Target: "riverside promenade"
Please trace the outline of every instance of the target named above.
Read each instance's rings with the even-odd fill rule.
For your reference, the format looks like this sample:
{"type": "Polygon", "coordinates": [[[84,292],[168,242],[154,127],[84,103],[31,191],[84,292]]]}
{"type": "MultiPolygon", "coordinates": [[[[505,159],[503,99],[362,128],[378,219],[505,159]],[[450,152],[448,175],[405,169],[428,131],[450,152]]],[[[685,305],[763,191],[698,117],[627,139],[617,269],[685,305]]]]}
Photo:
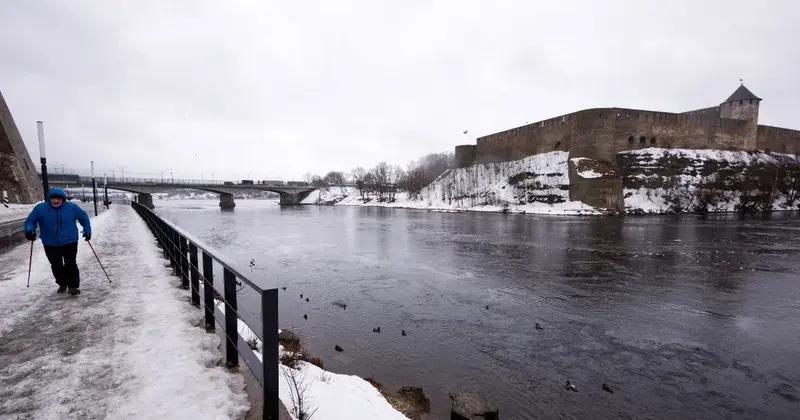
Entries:
{"type": "Polygon", "coordinates": [[[82,277],[80,297],[55,294],[56,287],[40,242],[34,243],[30,289],[26,287],[31,246],[27,241],[0,255],[0,419],[228,419],[243,418],[250,408],[242,376],[218,366],[220,338],[201,329],[203,313],[187,303],[189,292],[180,288],[180,279],[172,275],[148,227],[130,206],[114,206],[92,219],[94,233],[92,243],[112,281],[108,282],[89,246],[82,240],[79,245],[78,262],[82,277]]]}

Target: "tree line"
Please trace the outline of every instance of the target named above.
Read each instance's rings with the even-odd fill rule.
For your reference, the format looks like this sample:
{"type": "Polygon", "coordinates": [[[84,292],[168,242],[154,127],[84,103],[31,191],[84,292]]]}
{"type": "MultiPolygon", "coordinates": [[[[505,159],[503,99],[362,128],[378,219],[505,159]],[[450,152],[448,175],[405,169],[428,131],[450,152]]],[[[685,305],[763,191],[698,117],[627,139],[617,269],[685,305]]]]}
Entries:
{"type": "Polygon", "coordinates": [[[455,161],[453,153],[444,152],[430,154],[409,163],[406,168],[396,165],[390,165],[384,161],[369,169],[359,166],[349,172],[331,171],[324,176],[308,173],[304,174],[304,180],[312,186],[319,188],[353,186],[358,189],[363,200],[370,195],[376,195],[379,201],[393,202],[397,191],[407,191],[412,198],[418,195],[422,189],[448,170],[453,169],[455,161]]]}

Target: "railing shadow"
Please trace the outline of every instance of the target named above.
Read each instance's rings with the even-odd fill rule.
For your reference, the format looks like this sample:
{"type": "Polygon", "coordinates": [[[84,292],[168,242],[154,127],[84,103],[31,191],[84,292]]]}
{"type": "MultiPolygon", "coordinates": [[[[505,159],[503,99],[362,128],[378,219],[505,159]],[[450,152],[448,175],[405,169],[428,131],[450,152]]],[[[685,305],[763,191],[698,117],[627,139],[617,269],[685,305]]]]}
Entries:
{"type": "Polygon", "coordinates": [[[226,367],[231,368],[239,367],[239,355],[244,360],[249,369],[262,387],[264,419],[278,419],[279,412],[278,373],[278,289],[263,289],[248,279],[236,265],[211,247],[136,202],[131,202],[132,207],[146,223],[156,238],[165,256],[170,262],[184,289],[191,289],[191,304],[205,310],[205,328],[207,332],[215,332],[217,319],[225,319],[219,323],[225,333],[226,341],[226,367]],[[258,321],[254,315],[247,311],[239,311],[237,299],[237,279],[260,295],[262,320],[260,328],[256,328],[258,321]],[[261,361],[238,331],[239,318],[253,331],[262,342],[262,359],[261,361]],[[223,267],[223,293],[220,297],[214,284],[214,262],[223,267]],[[224,312],[214,304],[215,294],[225,303],[224,312]],[[201,290],[203,294],[202,305],[200,296],[201,290]],[[198,263],[202,257],[202,268],[198,263]]]}

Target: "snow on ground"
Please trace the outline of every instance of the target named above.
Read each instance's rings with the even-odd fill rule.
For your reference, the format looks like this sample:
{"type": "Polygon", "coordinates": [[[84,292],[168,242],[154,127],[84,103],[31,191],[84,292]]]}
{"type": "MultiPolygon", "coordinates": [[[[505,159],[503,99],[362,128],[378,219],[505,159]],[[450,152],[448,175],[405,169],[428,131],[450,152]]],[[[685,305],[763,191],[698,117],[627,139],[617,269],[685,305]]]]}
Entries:
{"type": "Polygon", "coordinates": [[[152,235],[135,212],[128,206],[112,206],[110,210],[93,219],[93,244],[114,283],[108,283],[89,248],[83,240],[79,245],[78,262],[81,273],[81,296],[55,295],[55,285],[40,243],[35,242],[31,287],[26,288],[28,258],[31,247],[27,242],[0,256],[0,383],[4,384],[0,403],[0,419],[106,418],[115,419],[169,418],[174,419],[227,419],[240,417],[249,409],[242,378],[217,367],[219,338],[196,326],[203,313],[186,303],[186,292],[176,286],[177,280],[164,265],[152,235]]]}
{"type": "MultiPolygon", "coordinates": [[[[602,177],[604,174],[597,172],[592,169],[586,169],[582,170],[577,171],[578,176],[589,179],[598,178],[602,177]]],[[[595,161],[593,159],[585,158],[574,158],[570,160],[574,163],[573,164],[577,166],[581,166],[581,164],[585,164],[590,163],[595,161]]]]}
{"type": "MultiPolygon", "coordinates": [[[[725,168],[729,167],[740,168],[759,164],[774,165],[781,165],[784,161],[797,159],[793,155],[761,152],[754,153],[741,151],[646,148],[622,152],[636,157],[636,170],[656,171],[665,169],[661,163],[665,159],[674,159],[689,163],[686,167],[682,167],[679,174],[667,177],[656,174],[647,175],[641,174],[633,175],[638,181],[656,180],[660,178],[674,184],[668,188],[624,188],[623,193],[626,211],[638,211],[646,213],[666,213],[671,211],[671,201],[677,200],[690,208],[694,199],[701,191],[703,181],[711,178],[700,174],[701,170],[705,165],[719,163],[719,167],[725,168]]],[[[719,198],[708,210],[714,212],[734,212],[739,201],[740,191],[717,191],[719,198]]],[[[773,206],[773,210],[785,210],[785,197],[777,193],[773,206]]]]}
{"type": "Polygon", "coordinates": [[[19,204],[9,203],[7,209],[4,205],[0,204],[0,223],[4,223],[18,220],[22,220],[26,218],[34,206],[34,204],[19,204]]]}
{"type": "Polygon", "coordinates": [[[397,193],[395,203],[378,202],[375,195],[367,196],[368,201],[363,200],[355,187],[332,187],[315,191],[304,200],[304,204],[328,204],[409,208],[448,211],[502,211],[547,214],[598,214],[597,210],[581,202],[570,201],[568,191],[569,179],[567,162],[568,152],[556,151],[527,157],[518,161],[476,165],[447,171],[422,190],[417,197],[410,197],[404,192],[397,193]]]}
{"type": "Polygon", "coordinates": [[[643,164],[649,163],[654,165],[661,159],[665,157],[675,157],[692,159],[698,162],[707,161],[724,161],[734,164],[751,165],[759,163],[767,163],[774,164],[778,162],[775,156],[795,157],[793,155],[783,154],[752,153],[743,151],[730,151],[710,149],[677,149],[655,148],[645,148],[621,152],[630,155],[637,155],[640,159],[639,161],[643,164]]]}
{"type": "MultiPolygon", "coordinates": [[[[308,362],[298,361],[296,370],[280,363],[279,394],[283,403],[294,419],[295,400],[290,392],[290,379],[293,375],[298,384],[306,388],[307,399],[304,404],[310,412],[315,412],[312,420],[371,420],[375,419],[388,420],[407,420],[408,418],[392,407],[381,393],[371,384],[364,379],[354,375],[336,374],[322,369],[308,362]]],[[[262,348],[262,343],[243,320],[238,320],[238,332],[246,340],[256,340],[258,350],[262,348]]],[[[218,306],[224,314],[225,304],[218,301],[218,306]]],[[[264,361],[260,350],[254,352],[259,359],[264,361]]],[[[280,354],[284,353],[283,347],[279,345],[280,354]]]]}

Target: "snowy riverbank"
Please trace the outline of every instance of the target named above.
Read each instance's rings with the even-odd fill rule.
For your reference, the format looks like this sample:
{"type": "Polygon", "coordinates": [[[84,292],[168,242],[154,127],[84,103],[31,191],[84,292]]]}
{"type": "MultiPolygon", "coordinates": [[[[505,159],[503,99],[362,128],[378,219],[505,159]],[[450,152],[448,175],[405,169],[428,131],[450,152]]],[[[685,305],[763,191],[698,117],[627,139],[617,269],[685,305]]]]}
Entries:
{"type": "MultiPolygon", "coordinates": [[[[617,168],[610,167],[600,173],[583,164],[591,159],[575,158],[576,175],[582,179],[604,178],[620,180],[625,212],[629,214],[658,214],[688,212],[718,212],[784,210],[797,210],[800,203],[800,163],[795,156],[773,153],[708,150],[645,148],[617,153],[617,168]]],[[[606,212],[569,198],[570,187],[568,153],[558,151],[531,156],[517,161],[476,165],[466,168],[448,170],[414,196],[399,191],[392,202],[373,193],[362,194],[356,187],[330,187],[315,191],[301,203],[311,204],[394,207],[443,211],[478,211],[573,215],[598,215],[606,212]]]]}
{"type": "MultiPolygon", "coordinates": [[[[407,420],[408,418],[392,407],[383,395],[368,381],[358,376],[332,373],[303,360],[297,360],[294,368],[279,363],[280,370],[279,387],[280,399],[295,420],[299,419],[296,413],[298,398],[293,391],[298,388],[303,390],[303,408],[308,413],[313,413],[313,420],[370,420],[374,419],[397,420],[407,420]],[[296,386],[291,382],[296,382],[296,386]]],[[[238,332],[246,341],[256,343],[254,353],[263,363],[262,343],[247,325],[240,319],[238,325],[238,332]]],[[[288,353],[280,344],[279,351],[281,358],[288,353]]],[[[217,302],[218,308],[224,313],[224,303],[217,302]]]]}
{"type": "Polygon", "coordinates": [[[689,212],[716,212],[797,210],[800,202],[800,164],[795,156],[777,153],[709,150],[647,148],[618,154],[626,213],[655,214],[689,212]]]}
{"type": "Polygon", "coordinates": [[[479,211],[547,214],[600,214],[597,210],[581,202],[569,200],[568,152],[551,152],[525,158],[517,161],[473,166],[466,168],[448,170],[413,198],[407,192],[397,192],[394,202],[379,202],[377,195],[369,194],[362,198],[358,189],[350,187],[332,187],[315,191],[304,200],[302,204],[327,204],[407,208],[443,211],[479,211]]]}

